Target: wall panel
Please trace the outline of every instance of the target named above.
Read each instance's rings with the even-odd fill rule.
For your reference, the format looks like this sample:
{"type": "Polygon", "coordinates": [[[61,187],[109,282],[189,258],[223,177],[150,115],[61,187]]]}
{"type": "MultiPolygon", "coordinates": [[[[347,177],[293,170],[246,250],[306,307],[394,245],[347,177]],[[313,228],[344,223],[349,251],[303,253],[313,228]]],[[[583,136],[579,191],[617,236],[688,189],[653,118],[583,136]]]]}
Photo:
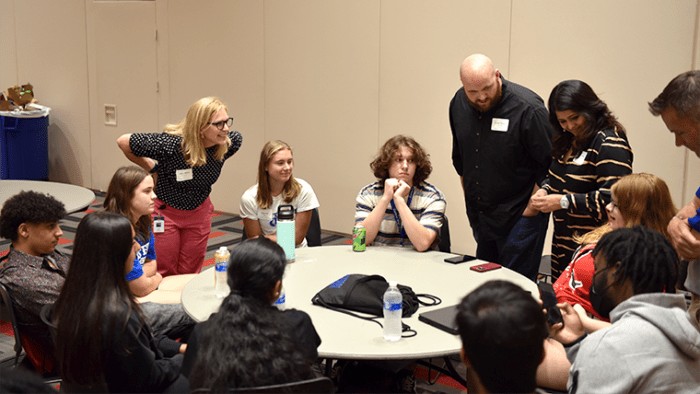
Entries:
{"type": "Polygon", "coordinates": [[[127,160],[116,144],[117,137],[125,133],[158,131],[159,127],[158,122],[158,106],[156,48],[156,14],[154,2],[91,2],[87,3],[88,15],[87,19],[88,33],[88,61],[90,86],[91,142],[93,188],[94,187],[105,191],[117,167],[133,163],[127,160]],[[113,126],[105,124],[105,104],[117,105],[117,125],[113,126]]]}
{"type": "Polygon", "coordinates": [[[310,182],[319,197],[322,226],[328,229],[349,233],[353,227],[354,198],[362,186],[372,180],[368,170],[369,157],[375,152],[378,136],[379,20],[379,2],[371,0],[349,1],[306,0],[293,2],[273,0],[266,0],[265,5],[265,103],[266,139],[283,139],[295,148],[295,175],[310,182]]]}
{"type": "Polygon", "coordinates": [[[240,196],[247,187],[254,183],[260,146],[264,140],[265,115],[264,110],[264,40],[263,2],[238,0],[234,1],[219,0],[206,2],[177,0],[167,2],[167,26],[161,26],[167,36],[167,59],[158,59],[168,64],[167,85],[170,96],[161,98],[169,109],[169,119],[161,119],[161,123],[180,121],[192,103],[203,96],[218,96],[227,104],[230,116],[235,117],[233,128],[240,131],[244,138],[241,150],[228,160],[218,181],[213,188],[212,198],[216,209],[231,212],[238,212],[240,196]]]}

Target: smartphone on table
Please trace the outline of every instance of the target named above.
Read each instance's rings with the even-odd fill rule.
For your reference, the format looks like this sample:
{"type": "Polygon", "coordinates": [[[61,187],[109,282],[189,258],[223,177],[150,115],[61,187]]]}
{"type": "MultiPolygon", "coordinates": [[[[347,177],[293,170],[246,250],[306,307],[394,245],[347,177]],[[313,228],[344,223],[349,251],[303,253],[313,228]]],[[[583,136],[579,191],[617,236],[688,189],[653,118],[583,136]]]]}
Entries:
{"type": "Polygon", "coordinates": [[[502,267],[501,265],[496,263],[491,262],[489,263],[480,264],[470,267],[470,271],[471,270],[478,272],[486,272],[494,270],[499,269],[502,267]]]}
{"type": "Polygon", "coordinates": [[[476,260],[476,256],[466,255],[457,255],[459,256],[445,258],[444,261],[448,263],[455,264],[476,260]]]}
{"type": "Polygon", "coordinates": [[[549,326],[553,325],[557,323],[563,323],[563,320],[560,309],[556,306],[557,302],[556,296],[553,288],[552,284],[544,282],[539,282],[538,286],[540,293],[540,297],[543,303],[543,307],[546,309],[547,315],[547,322],[549,326]]]}

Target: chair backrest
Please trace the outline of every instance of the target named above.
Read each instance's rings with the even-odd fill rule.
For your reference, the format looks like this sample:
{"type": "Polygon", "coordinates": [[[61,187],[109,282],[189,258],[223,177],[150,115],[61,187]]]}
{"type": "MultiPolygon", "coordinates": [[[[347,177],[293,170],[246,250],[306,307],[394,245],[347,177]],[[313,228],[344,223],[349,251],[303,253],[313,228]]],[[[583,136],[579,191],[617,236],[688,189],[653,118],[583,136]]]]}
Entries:
{"type": "Polygon", "coordinates": [[[14,338],[15,342],[14,347],[15,352],[14,365],[18,365],[20,357],[22,353],[22,346],[20,338],[18,323],[15,316],[11,297],[4,285],[0,283],[0,317],[4,320],[9,321],[14,332],[14,338]]]}
{"type": "Polygon", "coordinates": [[[449,228],[449,223],[448,219],[446,215],[444,215],[442,225],[440,231],[438,249],[442,252],[451,253],[451,242],[449,228]]]}
{"type": "Polygon", "coordinates": [[[312,211],[312,214],[309,226],[307,230],[306,238],[308,247],[322,246],[320,219],[318,208],[314,208],[312,211]]]}
{"type": "Polygon", "coordinates": [[[29,362],[36,372],[48,376],[52,376],[55,372],[56,365],[53,353],[47,346],[52,346],[52,343],[46,343],[39,339],[26,334],[22,335],[20,329],[20,325],[14,312],[12,297],[10,293],[4,285],[0,284],[0,309],[4,318],[11,322],[14,333],[15,343],[14,348],[15,352],[14,365],[19,365],[21,353],[25,353],[25,359],[29,362]]]}
{"type": "MultiPolygon", "coordinates": [[[[320,219],[319,215],[318,208],[313,208],[310,223],[307,231],[306,238],[308,247],[322,246],[321,230],[320,219]]],[[[247,236],[244,228],[241,237],[241,242],[247,239],[247,236]]]]}
{"type": "Polygon", "coordinates": [[[45,304],[40,311],[40,318],[43,323],[48,327],[52,340],[55,346],[56,340],[57,328],[55,324],[51,318],[54,308],[54,304],[45,304]]]}
{"type": "Polygon", "coordinates": [[[230,389],[230,393],[248,394],[269,393],[335,393],[335,388],[331,379],[327,377],[318,377],[316,378],[283,384],[246,388],[230,389]]]}

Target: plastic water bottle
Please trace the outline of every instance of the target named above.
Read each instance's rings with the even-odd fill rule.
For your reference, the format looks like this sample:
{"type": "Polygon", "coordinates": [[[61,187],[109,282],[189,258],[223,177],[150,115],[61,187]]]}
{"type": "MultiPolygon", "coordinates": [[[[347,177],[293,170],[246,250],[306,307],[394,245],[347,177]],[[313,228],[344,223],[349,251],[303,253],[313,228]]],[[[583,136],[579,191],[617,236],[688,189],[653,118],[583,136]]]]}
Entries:
{"type": "Polygon", "coordinates": [[[295,226],[294,207],[291,205],[281,205],[278,207],[277,222],[277,243],[283,248],[288,262],[293,262],[295,259],[295,226]]]}
{"type": "Polygon", "coordinates": [[[397,282],[393,281],[389,281],[389,286],[383,296],[383,313],[384,317],[383,332],[384,339],[388,341],[399,341],[402,335],[402,325],[401,321],[402,315],[402,306],[403,298],[401,293],[397,286],[397,282]]]}
{"type": "Polygon", "coordinates": [[[227,296],[229,292],[229,289],[227,283],[227,272],[230,256],[229,250],[224,245],[216,251],[214,256],[215,260],[215,293],[218,298],[223,298],[227,296]]]}
{"type": "Polygon", "coordinates": [[[282,287],[280,293],[280,295],[276,301],[275,300],[274,306],[283,311],[284,310],[286,309],[286,293],[284,287],[282,287]]]}

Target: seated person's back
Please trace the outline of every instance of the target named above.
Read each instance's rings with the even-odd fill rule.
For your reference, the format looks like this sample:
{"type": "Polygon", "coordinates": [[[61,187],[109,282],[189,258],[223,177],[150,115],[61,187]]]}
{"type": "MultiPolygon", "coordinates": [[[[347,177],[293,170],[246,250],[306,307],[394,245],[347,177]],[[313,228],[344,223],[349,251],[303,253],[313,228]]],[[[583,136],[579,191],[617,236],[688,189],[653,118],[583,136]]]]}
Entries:
{"type": "Polygon", "coordinates": [[[466,296],[458,306],[457,323],[462,343],[462,358],[467,367],[474,370],[478,378],[474,385],[479,393],[502,392],[534,392],[536,388],[536,370],[544,356],[545,343],[548,333],[544,315],[541,307],[531,294],[513,283],[500,280],[493,280],[485,283],[466,296]]]}
{"type": "Polygon", "coordinates": [[[285,255],[281,246],[263,237],[245,241],[233,249],[228,274],[228,282],[231,292],[223,301],[218,313],[196,327],[190,340],[183,365],[183,374],[189,377],[191,389],[205,388],[214,391],[224,391],[228,389],[287,383],[312,377],[311,366],[317,357],[317,350],[320,340],[308,315],[296,310],[279,311],[271,305],[279,297],[286,263],[285,255]]]}
{"type": "Polygon", "coordinates": [[[138,247],[131,224],[125,216],[109,212],[97,212],[85,216],[77,227],[70,271],[54,308],[51,319],[56,326],[56,355],[61,367],[61,377],[68,390],[82,390],[120,392],[163,392],[178,380],[182,356],[166,357],[159,349],[149,327],[125,281],[125,273],[131,270],[138,247]]]}

